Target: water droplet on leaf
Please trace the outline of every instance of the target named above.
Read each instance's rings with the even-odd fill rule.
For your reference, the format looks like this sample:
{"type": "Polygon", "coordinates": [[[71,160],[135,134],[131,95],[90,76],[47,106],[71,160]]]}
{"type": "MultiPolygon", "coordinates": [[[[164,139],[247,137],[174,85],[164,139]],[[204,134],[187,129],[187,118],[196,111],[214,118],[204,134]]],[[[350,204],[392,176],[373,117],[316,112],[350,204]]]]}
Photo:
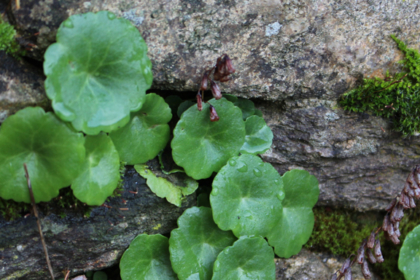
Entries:
{"type": "Polygon", "coordinates": [[[256,167],[253,171],[254,175],[258,177],[261,177],[262,176],[262,172],[258,169],[256,167]]]}
{"type": "Polygon", "coordinates": [[[73,28],[74,26],[72,22],[70,21],[72,20],[67,20],[65,21],[64,22],[64,26],[68,28],[73,28]]]}
{"type": "Polygon", "coordinates": [[[214,271],[219,271],[220,269],[220,263],[217,259],[214,264],[214,271]]]}
{"type": "Polygon", "coordinates": [[[108,14],[108,18],[111,20],[115,19],[116,17],[116,15],[112,13],[109,12],[108,14]]]}
{"type": "Polygon", "coordinates": [[[211,195],[216,196],[218,193],[218,189],[216,188],[214,188],[211,193],[211,195]]]}
{"type": "Polygon", "coordinates": [[[277,198],[280,200],[283,200],[285,197],[285,193],[282,191],[277,194],[277,198]]]}
{"type": "Polygon", "coordinates": [[[232,159],[230,160],[229,161],[229,165],[231,166],[235,166],[237,162],[235,161],[237,160],[232,159]]]}
{"type": "Polygon", "coordinates": [[[248,169],[248,167],[246,163],[240,162],[239,163],[237,169],[239,172],[246,172],[248,169]]]}

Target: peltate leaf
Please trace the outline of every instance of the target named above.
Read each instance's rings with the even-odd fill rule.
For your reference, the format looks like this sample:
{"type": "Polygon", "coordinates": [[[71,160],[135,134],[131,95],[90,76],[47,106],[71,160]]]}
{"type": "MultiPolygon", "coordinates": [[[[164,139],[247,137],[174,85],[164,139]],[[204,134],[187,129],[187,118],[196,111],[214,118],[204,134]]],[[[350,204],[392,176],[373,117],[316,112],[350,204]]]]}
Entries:
{"type": "Polygon", "coordinates": [[[239,237],[245,235],[255,235],[266,236],[271,228],[275,226],[279,221],[282,211],[282,205],[281,201],[284,199],[283,180],[276,170],[268,163],[263,163],[259,157],[254,155],[245,154],[238,157],[233,157],[229,161],[218,173],[213,182],[213,187],[210,197],[214,220],[219,227],[223,230],[232,230],[235,236],[239,237]]]}
{"type": "Polygon", "coordinates": [[[257,154],[261,154],[268,150],[271,146],[273,137],[273,134],[271,130],[267,125],[264,118],[254,115],[247,118],[245,123],[246,131],[245,142],[240,151],[242,153],[257,154]]]}
{"type": "Polygon", "coordinates": [[[177,278],[171,267],[169,256],[169,249],[168,238],[161,235],[154,235],[140,234],[131,243],[128,249],[124,253],[120,262],[120,273],[122,280],[150,280],[154,279],[169,280],[176,280],[177,278]]]}
{"type": "Polygon", "coordinates": [[[93,135],[97,134],[101,131],[109,132],[126,124],[129,120],[131,112],[139,110],[144,102],[145,91],[150,87],[152,80],[151,63],[147,56],[147,47],[138,30],[126,19],[118,18],[112,13],[105,11],[74,15],[61,24],[57,32],[57,43],[50,45],[45,54],[44,71],[47,77],[45,85],[47,95],[52,101],[52,105],[57,115],[63,120],[72,122],[75,129],[93,135]]]}
{"type": "Polygon", "coordinates": [[[108,280],[108,277],[106,273],[102,271],[99,271],[95,272],[93,276],[93,280],[108,280]]]}
{"type": "Polygon", "coordinates": [[[243,120],[245,120],[249,117],[253,115],[254,115],[256,109],[254,103],[250,100],[242,98],[238,98],[234,103],[234,105],[238,107],[242,110],[243,116],[243,120]]]}
{"type": "Polygon", "coordinates": [[[12,199],[16,201],[30,202],[30,198],[24,171],[23,163],[27,164],[29,173],[36,202],[47,201],[58,195],[59,189],[70,185],[79,172],[85,157],[84,138],[82,134],[75,132],[62,122],[52,113],[45,113],[43,109],[38,107],[28,107],[7,118],[3,123],[0,129],[0,196],[5,199],[12,199]]]}
{"type": "Polygon", "coordinates": [[[191,194],[198,188],[198,182],[188,177],[184,173],[178,174],[165,174],[161,172],[157,171],[151,171],[146,164],[136,165],[134,166],[137,172],[143,177],[147,180],[147,184],[152,191],[158,196],[162,198],[166,198],[168,202],[180,207],[183,201],[183,197],[191,194]]]}
{"type": "Polygon", "coordinates": [[[180,116],[189,108],[194,105],[195,105],[195,103],[189,100],[185,101],[181,103],[180,104],[177,110],[177,113],[178,117],[182,117],[180,116]]]}
{"type": "Polygon", "coordinates": [[[275,273],[276,269],[274,261],[274,253],[272,247],[270,247],[264,239],[260,237],[242,237],[231,246],[224,249],[218,256],[214,264],[212,280],[223,280],[227,279],[231,280],[252,279],[275,279],[275,273]]]}
{"type": "Polygon", "coordinates": [[[203,105],[202,111],[198,111],[196,106],[193,106],[183,113],[181,118],[174,130],[174,138],[171,143],[173,158],[178,165],[183,167],[188,175],[197,180],[210,177],[213,172],[217,172],[227,161],[231,157],[237,155],[241,146],[243,145],[245,136],[245,128],[241,110],[225,99],[223,98],[219,100],[212,99],[203,105]],[[211,122],[210,118],[209,103],[212,104],[215,108],[220,118],[219,121],[211,122]]]}
{"type": "Polygon", "coordinates": [[[118,154],[110,138],[106,134],[102,134],[95,136],[86,136],[85,144],[86,154],[86,159],[82,167],[82,171],[79,175],[73,182],[71,186],[74,194],[79,200],[88,204],[89,205],[102,205],[108,196],[110,196],[118,185],[120,177],[119,171],[120,163],[118,154]]]}
{"type": "Polygon", "coordinates": [[[287,172],[283,175],[284,189],[286,195],[283,204],[282,216],[280,220],[270,231],[267,237],[270,245],[275,247],[275,252],[279,257],[288,258],[293,255],[299,253],[302,247],[308,240],[312,232],[314,223],[314,217],[312,209],[318,199],[319,194],[318,181],[315,176],[311,175],[306,170],[292,170],[287,172]]]}
{"type": "Polygon", "coordinates": [[[420,225],[412,230],[406,237],[400,251],[398,262],[398,266],[399,270],[403,273],[406,280],[416,280],[420,279],[420,273],[419,269],[420,263],[420,225]]]}
{"type": "Polygon", "coordinates": [[[213,271],[213,265],[218,255],[224,248],[233,244],[235,238],[230,231],[221,231],[213,221],[210,208],[202,207],[192,207],[185,211],[178,220],[178,228],[172,231],[169,242],[170,257],[173,269],[177,274],[180,280],[188,279],[207,280],[211,279],[213,271]]]}
{"type": "Polygon", "coordinates": [[[153,158],[164,148],[169,140],[170,132],[169,126],[167,123],[171,120],[172,116],[170,108],[163,98],[153,93],[146,95],[145,101],[140,111],[131,114],[131,120],[127,125],[116,131],[109,134],[120,156],[121,160],[129,164],[135,164],[144,163],[153,158]]]}

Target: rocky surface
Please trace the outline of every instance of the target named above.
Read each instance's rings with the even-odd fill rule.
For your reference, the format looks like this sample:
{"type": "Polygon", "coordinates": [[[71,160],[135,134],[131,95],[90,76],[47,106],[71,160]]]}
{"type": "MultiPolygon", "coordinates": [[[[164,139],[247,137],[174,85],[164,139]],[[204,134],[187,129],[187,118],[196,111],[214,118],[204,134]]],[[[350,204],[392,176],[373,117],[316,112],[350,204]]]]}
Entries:
{"type": "Polygon", "coordinates": [[[0,51],[0,119],[0,123],[6,118],[17,111],[28,106],[41,106],[45,108],[50,105],[44,89],[44,77],[41,70],[22,60],[19,60],[8,55],[4,51],[0,51]]]}
{"type": "MultiPolygon", "coordinates": [[[[99,270],[117,264],[123,253],[135,237],[140,233],[157,234],[166,234],[176,227],[176,221],[186,208],[195,205],[195,195],[189,196],[181,208],[176,207],[152,193],[145,183],[144,179],[139,176],[133,167],[126,172],[123,192],[120,197],[116,197],[105,203],[109,208],[102,206],[93,208],[89,218],[70,210],[66,211],[67,217],[61,218],[55,213],[41,214],[41,221],[55,277],[64,278],[63,271],[71,270],[73,275],[86,271],[99,270]]],[[[7,280],[17,279],[32,280],[48,279],[49,275],[39,235],[35,217],[20,218],[11,222],[4,221],[0,215],[0,279],[7,280]]]]}
{"type": "MultiPolygon", "coordinates": [[[[276,280],[327,280],[331,279],[333,273],[340,269],[345,259],[343,258],[338,258],[327,254],[319,253],[314,253],[307,250],[303,249],[299,254],[288,259],[275,259],[276,267],[276,280]]],[[[360,267],[357,263],[352,266],[352,280],[364,280],[360,267]]],[[[377,280],[381,279],[372,273],[372,280],[377,280]]]]}

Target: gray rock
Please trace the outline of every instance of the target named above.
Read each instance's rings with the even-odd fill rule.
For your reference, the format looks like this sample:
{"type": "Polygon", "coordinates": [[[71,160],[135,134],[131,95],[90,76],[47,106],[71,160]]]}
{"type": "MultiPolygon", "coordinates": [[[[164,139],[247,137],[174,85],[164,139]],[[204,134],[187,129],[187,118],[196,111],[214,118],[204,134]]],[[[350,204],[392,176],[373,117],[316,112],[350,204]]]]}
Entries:
{"type": "Polygon", "coordinates": [[[47,107],[49,103],[44,90],[44,76],[40,70],[22,60],[18,60],[8,55],[4,51],[0,51],[0,59],[1,63],[0,72],[0,123],[2,123],[5,118],[19,110],[28,106],[38,106],[47,107]]]}
{"type": "MultiPolygon", "coordinates": [[[[276,280],[330,280],[333,274],[340,269],[345,259],[341,257],[337,257],[321,253],[314,253],[307,250],[303,249],[299,254],[288,259],[275,259],[276,267],[276,280]]],[[[360,267],[357,263],[352,266],[352,272],[353,280],[364,280],[360,267]]],[[[377,280],[381,279],[372,273],[372,280],[377,280]]]]}
{"type": "MultiPolygon", "coordinates": [[[[55,211],[42,214],[41,222],[52,266],[56,277],[64,278],[63,271],[70,269],[73,275],[92,270],[100,270],[118,263],[123,253],[137,235],[142,233],[155,234],[166,234],[176,227],[176,221],[186,208],[195,205],[195,195],[188,196],[181,209],[158,197],[145,185],[145,181],[131,168],[126,172],[123,192],[120,197],[116,197],[105,203],[112,208],[102,206],[93,208],[89,218],[85,218],[82,214],[68,210],[66,218],[60,218],[55,211]],[[128,191],[137,192],[137,195],[128,191]]],[[[35,217],[22,218],[9,222],[4,221],[0,215],[0,279],[9,280],[13,279],[38,280],[48,279],[49,275],[38,231],[35,217]]]]}

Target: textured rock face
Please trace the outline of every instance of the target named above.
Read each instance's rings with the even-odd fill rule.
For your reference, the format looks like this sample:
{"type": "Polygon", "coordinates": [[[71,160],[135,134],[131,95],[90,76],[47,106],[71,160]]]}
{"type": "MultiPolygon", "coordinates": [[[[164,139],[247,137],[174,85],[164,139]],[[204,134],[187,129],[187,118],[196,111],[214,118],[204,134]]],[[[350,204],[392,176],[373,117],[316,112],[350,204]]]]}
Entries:
{"type": "MultiPolygon", "coordinates": [[[[276,259],[276,280],[301,280],[303,279],[308,280],[331,279],[332,274],[340,269],[345,259],[332,257],[326,254],[313,253],[305,249],[303,249],[299,254],[289,259],[276,259]]],[[[362,276],[360,265],[356,264],[352,266],[352,279],[357,280],[362,280],[366,279],[362,276]]],[[[372,273],[372,280],[376,280],[381,279],[372,273]]]]}
{"type": "Polygon", "coordinates": [[[388,68],[392,73],[400,69],[396,61],[403,57],[388,35],[395,34],[412,48],[420,49],[420,38],[418,4],[412,1],[335,1],[331,0],[281,1],[203,1],[199,0],[167,1],[39,1],[34,0],[21,2],[21,9],[12,8],[11,13],[21,33],[38,46],[29,55],[41,60],[46,47],[52,42],[59,23],[72,14],[92,11],[109,10],[132,21],[138,28],[149,46],[149,55],[153,63],[154,89],[178,91],[196,91],[203,71],[211,66],[219,55],[227,52],[232,59],[237,70],[232,81],[222,85],[222,91],[257,100],[275,136],[273,148],[263,158],[274,164],[281,173],[291,168],[305,168],[317,176],[320,182],[321,193],[318,205],[329,205],[363,210],[382,209],[401,187],[406,175],[419,157],[419,138],[402,139],[400,135],[392,132],[390,124],[385,120],[365,114],[346,113],[337,106],[337,98],[347,90],[355,86],[361,78],[369,76],[382,76],[388,68]]]}
{"type": "MultiPolygon", "coordinates": [[[[163,234],[168,233],[176,226],[176,221],[185,209],[195,204],[195,196],[189,196],[183,207],[179,208],[156,196],[145,184],[144,179],[140,177],[134,169],[129,169],[125,176],[124,191],[120,197],[112,198],[110,202],[105,202],[110,208],[101,206],[93,208],[90,218],[84,218],[73,211],[68,211],[67,216],[62,219],[52,212],[41,219],[44,235],[47,245],[52,266],[56,277],[63,278],[63,271],[70,269],[73,275],[81,272],[93,270],[100,270],[118,263],[123,253],[135,237],[142,233],[155,234],[159,233],[163,234]]],[[[21,218],[11,222],[5,222],[0,215],[0,279],[18,279],[33,280],[48,279],[49,275],[38,231],[35,217],[21,218]]]]}
{"type": "Polygon", "coordinates": [[[23,108],[29,106],[36,106],[36,105],[45,107],[48,106],[49,102],[45,94],[43,83],[44,79],[42,71],[25,62],[22,60],[20,61],[8,55],[4,51],[0,51],[0,119],[0,123],[10,115],[23,108]]]}

